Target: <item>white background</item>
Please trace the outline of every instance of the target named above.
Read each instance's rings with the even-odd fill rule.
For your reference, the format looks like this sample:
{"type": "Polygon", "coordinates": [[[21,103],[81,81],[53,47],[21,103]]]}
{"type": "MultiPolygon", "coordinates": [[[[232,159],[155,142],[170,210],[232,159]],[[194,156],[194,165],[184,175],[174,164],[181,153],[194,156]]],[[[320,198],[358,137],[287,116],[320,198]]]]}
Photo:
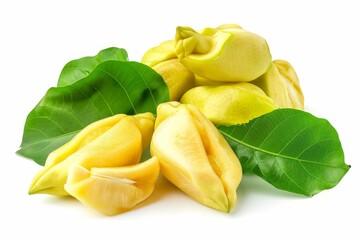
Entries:
{"type": "Polygon", "coordinates": [[[53,239],[219,239],[229,238],[234,239],[360,239],[359,228],[359,187],[360,181],[359,152],[359,71],[360,67],[359,8],[354,0],[328,1],[197,1],[193,0],[165,1],[152,0],[146,1],[65,1],[13,0],[0,2],[0,36],[1,120],[0,218],[2,223],[0,227],[0,239],[53,239]],[[235,23],[267,39],[274,59],[285,59],[293,65],[300,79],[306,102],[306,110],[319,117],[327,118],[337,130],[343,145],[346,163],[353,166],[337,187],[309,198],[280,191],[254,176],[245,176],[238,190],[238,203],[230,214],[222,213],[198,204],[166,182],[160,180],[154,193],[148,200],[132,211],[113,217],[106,217],[70,198],[61,198],[45,195],[27,195],[28,187],[33,177],[41,167],[33,162],[15,154],[20,144],[26,116],[50,87],[55,86],[62,67],[70,60],[95,54],[102,49],[113,46],[125,48],[131,60],[139,61],[146,50],[174,36],[176,26],[182,25],[200,29],[206,27],[215,27],[224,23],[235,23]]]}

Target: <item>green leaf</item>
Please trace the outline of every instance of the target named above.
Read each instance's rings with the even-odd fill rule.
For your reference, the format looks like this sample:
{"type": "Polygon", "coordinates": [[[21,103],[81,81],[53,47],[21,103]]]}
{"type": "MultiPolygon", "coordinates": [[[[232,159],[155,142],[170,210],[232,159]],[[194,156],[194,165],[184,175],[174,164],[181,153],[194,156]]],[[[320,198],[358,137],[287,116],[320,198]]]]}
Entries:
{"type": "Polygon", "coordinates": [[[169,101],[169,94],[168,89],[161,76],[149,67],[143,64],[135,62],[111,61],[107,61],[98,65],[90,75],[70,85],[59,87],[50,88],[42,99],[27,117],[25,125],[21,148],[18,152],[19,154],[32,159],[39,164],[44,165],[46,159],[48,154],[70,140],[73,136],[90,123],[119,113],[132,114],[147,112],[151,112],[155,115],[158,104],[169,101]]]}
{"type": "Polygon", "coordinates": [[[253,120],[246,124],[234,126],[220,126],[219,130],[223,134],[238,157],[242,165],[244,173],[251,173],[259,176],[277,188],[296,193],[311,196],[323,190],[332,188],[337,185],[342,178],[348,171],[350,166],[346,165],[344,161],[344,155],[340,141],[337,132],[327,120],[318,118],[304,111],[292,109],[278,109],[253,120]]]}
{"type": "Polygon", "coordinates": [[[60,74],[57,86],[65,86],[73,83],[87,76],[94,70],[96,66],[103,62],[111,60],[128,61],[128,55],[125,49],[113,47],[102,50],[95,56],[85,57],[71,61],[65,65],[60,74]]]}

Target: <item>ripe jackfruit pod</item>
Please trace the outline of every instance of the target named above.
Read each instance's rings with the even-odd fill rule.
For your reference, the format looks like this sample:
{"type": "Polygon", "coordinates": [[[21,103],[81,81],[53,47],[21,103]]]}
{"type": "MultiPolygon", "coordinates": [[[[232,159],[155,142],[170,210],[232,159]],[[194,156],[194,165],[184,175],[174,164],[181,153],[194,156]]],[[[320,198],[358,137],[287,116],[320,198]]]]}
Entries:
{"type": "Polygon", "coordinates": [[[146,51],[142,58],[141,62],[151,67],[153,67],[160,63],[164,62],[168,60],[176,59],[177,57],[176,53],[175,52],[174,40],[166,40],[157,46],[153,47],[146,51]]]}
{"type": "Polygon", "coordinates": [[[40,193],[44,193],[56,195],[68,195],[64,188],[70,165],[74,163],[78,164],[88,169],[95,167],[113,167],[136,164],[140,161],[142,151],[149,145],[152,136],[155,117],[150,112],[131,116],[120,114],[97,121],[89,125],[82,130],[70,141],[61,147],[49,154],[44,167],[34,178],[29,190],[29,194],[40,193]]]}
{"type": "Polygon", "coordinates": [[[71,165],[69,171],[68,177],[65,186],[65,190],[85,205],[95,209],[104,214],[109,215],[115,215],[130,210],[138,204],[148,198],[154,189],[155,183],[158,177],[160,169],[158,161],[156,157],[150,159],[135,165],[119,167],[101,168],[92,168],[89,170],[77,164],[71,165]]]}
{"type": "Polygon", "coordinates": [[[199,86],[191,89],[185,93],[181,99],[181,103],[186,104],[191,104],[195,106],[208,118],[216,125],[233,125],[245,123],[256,117],[258,117],[275,109],[276,107],[272,99],[266,96],[266,94],[258,87],[250,83],[234,83],[236,84],[231,84],[215,86],[199,86]]]}
{"type": "Polygon", "coordinates": [[[162,103],[158,107],[154,133],[150,146],[150,152],[152,156],[156,156],[159,160],[161,171],[167,179],[191,197],[200,203],[209,207],[222,211],[229,212],[235,204],[237,199],[236,190],[242,178],[242,169],[239,161],[234,153],[224,138],[212,123],[195,107],[191,105],[181,104],[177,102],[162,103]]]}
{"type": "Polygon", "coordinates": [[[206,28],[202,31],[198,32],[189,27],[178,27],[176,32],[175,41],[175,50],[180,62],[196,75],[211,80],[229,82],[247,82],[255,79],[265,73],[271,62],[271,54],[267,43],[265,39],[253,33],[249,32],[234,24],[227,24],[216,28],[206,28]]]}
{"type": "Polygon", "coordinates": [[[299,80],[295,71],[291,64],[286,61],[282,60],[274,60],[265,74],[261,76],[252,83],[260,87],[269,97],[273,99],[279,108],[294,108],[302,110],[304,109],[304,98],[303,93],[300,86],[299,80]]]}
{"type": "Polygon", "coordinates": [[[179,100],[184,93],[191,88],[194,87],[195,82],[195,78],[193,73],[188,70],[185,66],[180,63],[175,53],[174,40],[169,40],[162,43],[158,46],[150,49],[145,53],[141,62],[153,68],[156,72],[160,74],[169,88],[170,100],[179,100]]]}

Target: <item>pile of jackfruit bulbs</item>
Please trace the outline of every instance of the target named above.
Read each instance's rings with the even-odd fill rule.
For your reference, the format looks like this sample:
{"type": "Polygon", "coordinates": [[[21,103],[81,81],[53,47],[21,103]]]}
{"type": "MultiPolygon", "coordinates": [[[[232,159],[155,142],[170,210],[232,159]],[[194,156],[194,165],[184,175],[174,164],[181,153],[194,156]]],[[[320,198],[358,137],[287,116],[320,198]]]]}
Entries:
{"type": "Polygon", "coordinates": [[[118,114],[92,123],[82,130],[70,141],[49,155],[43,168],[35,177],[30,187],[29,193],[44,193],[63,196],[71,195],[87,206],[91,207],[107,215],[114,215],[130,210],[150,196],[154,189],[160,172],[173,184],[193,199],[206,206],[229,213],[237,201],[237,190],[242,178],[242,170],[240,162],[225,139],[217,129],[216,125],[229,125],[242,124],[278,108],[304,109],[304,99],[297,76],[292,66],[284,60],[273,60],[267,43],[265,39],[234,24],[227,24],[214,28],[206,28],[200,31],[187,27],[177,27],[175,39],[165,41],[145,53],[141,62],[149,66],[161,75],[169,88],[170,102],[160,104],[157,109],[156,117],[150,113],[144,113],[133,115],[118,114]],[[142,153],[150,148],[150,159],[141,162],[142,153]]]}
{"type": "Polygon", "coordinates": [[[213,28],[206,28],[198,32],[188,27],[177,27],[175,39],[166,41],[155,47],[148,50],[142,58],[142,63],[151,67],[163,77],[169,88],[171,100],[178,101],[185,104],[192,104],[199,108],[206,116],[216,124],[241,124],[277,108],[294,108],[304,110],[304,97],[295,71],[288,61],[280,60],[273,60],[266,40],[260,36],[246,30],[235,24],[228,24],[213,28]]]}

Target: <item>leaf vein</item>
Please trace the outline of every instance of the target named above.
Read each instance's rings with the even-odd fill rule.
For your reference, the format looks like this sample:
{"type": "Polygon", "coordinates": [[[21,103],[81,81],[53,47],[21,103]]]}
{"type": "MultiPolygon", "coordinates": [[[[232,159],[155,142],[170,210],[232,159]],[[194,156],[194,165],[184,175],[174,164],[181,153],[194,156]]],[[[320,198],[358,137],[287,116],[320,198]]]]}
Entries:
{"type": "MultiPolygon", "coordinates": [[[[90,96],[80,88],[77,88],[87,99],[91,104],[96,111],[100,114],[100,110],[98,108],[94,103],[90,96]]],[[[92,88],[96,90],[100,95],[100,93],[96,88],[91,86],[92,88]]]]}
{"type": "Polygon", "coordinates": [[[68,136],[77,134],[77,133],[81,131],[79,130],[75,130],[77,131],[73,131],[65,134],[59,135],[49,138],[34,142],[30,143],[31,144],[26,144],[20,147],[23,149],[27,149],[25,148],[32,147],[34,145],[44,142],[52,142],[54,140],[68,136]]]}
{"type": "Polygon", "coordinates": [[[136,115],[137,113],[137,112],[133,102],[128,93],[126,90],[126,89],[120,81],[118,81],[116,77],[109,72],[104,69],[98,69],[103,72],[109,76],[114,80],[116,81],[118,85],[122,88],[126,95],[129,100],[130,103],[135,113],[136,115]]]}
{"type": "Polygon", "coordinates": [[[287,178],[295,185],[300,189],[306,193],[307,193],[307,191],[297,184],[294,180],[290,178],[284,169],[278,161],[277,157],[275,157],[277,163],[280,169],[287,178]]]}
{"type": "Polygon", "coordinates": [[[293,136],[284,146],[279,152],[279,154],[281,154],[289,144],[293,141],[301,134],[307,129],[316,125],[322,124],[320,122],[316,122],[318,123],[311,124],[302,129],[293,136]]]}
{"type": "Polygon", "coordinates": [[[254,126],[255,126],[257,121],[258,121],[258,118],[254,119],[254,120],[252,124],[242,139],[243,142],[247,136],[251,131],[254,126]]]}
{"type": "Polygon", "coordinates": [[[45,137],[50,137],[46,134],[47,133],[42,130],[43,129],[31,127],[29,128],[28,129],[32,131],[36,131],[43,135],[45,137]]]}
{"type": "Polygon", "coordinates": [[[283,124],[288,121],[292,118],[298,114],[294,114],[290,116],[281,120],[268,134],[262,141],[258,147],[260,148],[266,141],[275,131],[277,129],[283,124]]]}
{"type": "MultiPolygon", "coordinates": [[[[95,87],[93,87],[98,93],[101,97],[104,102],[109,110],[112,116],[113,114],[114,116],[114,113],[109,104],[108,101],[107,102],[104,96],[101,92],[100,90],[99,90],[95,87]]],[[[98,111],[99,113],[101,112],[99,111],[98,111]]]]}
{"type": "MultiPolygon", "coordinates": [[[[55,105],[49,106],[43,105],[50,108],[56,109],[67,114],[75,120],[76,120],[77,123],[82,127],[83,127],[83,123],[81,123],[79,119],[74,115],[75,114],[67,110],[55,105]]],[[[49,118],[45,116],[43,116],[46,118],[49,118]]],[[[61,131],[65,132],[64,130],[61,131]]]]}
{"type": "Polygon", "coordinates": [[[57,127],[61,132],[65,132],[65,130],[60,126],[62,125],[60,125],[55,121],[49,117],[45,116],[38,116],[32,120],[39,119],[43,119],[47,120],[51,123],[53,123],[53,125],[57,127]]]}
{"type": "Polygon", "coordinates": [[[139,75],[141,76],[141,80],[146,84],[147,88],[148,88],[151,95],[152,101],[153,99],[154,106],[157,106],[157,104],[151,88],[149,87],[148,82],[144,79],[143,74],[140,73],[138,69],[131,65],[130,65],[138,74],[139,75]]]}
{"type": "Polygon", "coordinates": [[[303,151],[298,154],[295,158],[298,158],[310,148],[314,146],[319,144],[320,143],[328,141],[334,141],[334,139],[332,138],[326,138],[322,139],[316,142],[310,144],[310,145],[303,149],[303,151]]]}

